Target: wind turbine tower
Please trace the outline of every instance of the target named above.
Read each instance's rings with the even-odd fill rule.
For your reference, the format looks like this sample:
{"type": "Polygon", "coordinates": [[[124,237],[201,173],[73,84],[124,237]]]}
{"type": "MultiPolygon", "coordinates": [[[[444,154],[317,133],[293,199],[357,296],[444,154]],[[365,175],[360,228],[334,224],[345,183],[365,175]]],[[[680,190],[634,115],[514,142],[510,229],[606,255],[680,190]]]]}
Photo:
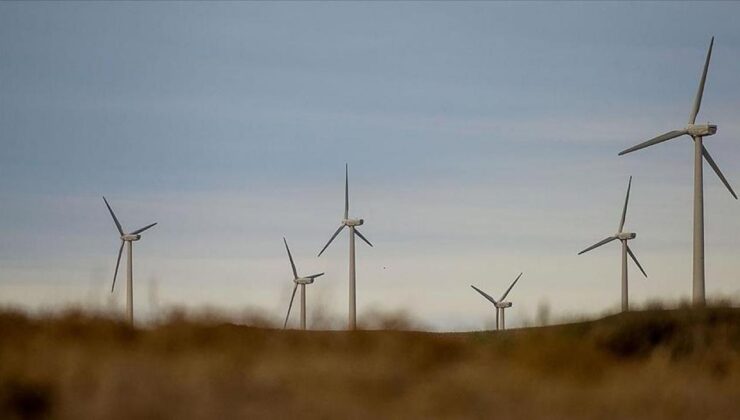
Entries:
{"type": "Polygon", "coordinates": [[[498,301],[497,301],[489,295],[473,285],[470,286],[484,297],[492,303],[496,309],[496,330],[505,330],[505,309],[512,306],[512,302],[506,302],[505,299],[514,286],[522,275],[524,273],[520,273],[501,297],[498,301]]]}
{"type": "Polygon", "coordinates": [[[617,233],[602,240],[578,253],[580,255],[615,240],[620,240],[622,245],[621,283],[622,281],[621,304],[622,311],[625,312],[629,310],[628,295],[628,280],[627,255],[629,255],[646,278],[647,275],[629,246],[628,241],[636,238],[637,234],[632,232],[624,232],[624,227],[629,199],[631,186],[632,177],[630,177],[627,192],[619,226],[617,233]]]}
{"type": "Polygon", "coordinates": [[[344,216],[339,227],[334,233],[318,255],[320,257],[327,248],[337,236],[345,227],[349,228],[349,310],[348,329],[352,330],[356,330],[356,280],[355,257],[355,235],[359,236],[362,240],[370,246],[374,246],[364,237],[357,227],[364,224],[364,219],[355,219],[349,217],[348,173],[348,166],[345,164],[345,203],[344,216]]]}
{"type": "Polygon", "coordinates": [[[714,41],[712,36],[704,65],[698,88],[688,122],[685,128],[668,132],[620,152],[619,156],[660,143],[686,135],[690,136],[694,143],[694,204],[693,215],[694,219],[693,234],[693,306],[704,306],[706,302],[705,295],[705,264],[704,231],[703,165],[704,158],[709,164],[733,197],[738,198],[734,191],[703,143],[703,138],[713,135],[717,132],[717,125],[708,123],[699,125],[695,123],[701,104],[703,94],[714,41]]]}
{"type": "Polygon", "coordinates": [[[127,251],[127,283],[126,316],[129,323],[133,325],[133,253],[132,243],[141,239],[141,234],[158,223],[153,223],[129,233],[125,233],[119,221],[105,197],[102,197],[112,217],[120,236],[121,243],[118,254],[111,291],[113,293],[115,285],[117,274],[125,244],[127,251]]]}
{"type": "Polygon", "coordinates": [[[316,278],[324,275],[324,272],[304,277],[299,277],[299,276],[286,240],[283,238],[284,242],[289,258],[294,278],[294,288],[292,293],[288,310],[284,324],[284,329],[286,328],[292,306],[297,288],[300,284],[301,288],[301,305],[300,326],[302,330],[306,330],[306,295],[305,288],[307,284],[312,284],[316,278]]]}

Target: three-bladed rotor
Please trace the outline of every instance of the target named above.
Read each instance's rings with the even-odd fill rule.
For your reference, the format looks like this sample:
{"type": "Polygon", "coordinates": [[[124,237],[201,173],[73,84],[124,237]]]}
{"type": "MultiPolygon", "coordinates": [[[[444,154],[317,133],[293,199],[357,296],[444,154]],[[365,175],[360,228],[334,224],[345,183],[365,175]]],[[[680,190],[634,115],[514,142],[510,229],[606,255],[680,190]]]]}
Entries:
{"type": "Polygon", "coordinates": [[[373,248],[373,246],[369,241],[356,227],[364,224],[364,219],[353,219],[349,217],[348,169],[347,163],[345,166],[345,201],[344,216],[338,229],[334,233],[326,244],[317,255],[321,256],[323,253],[338,235],[345,227],[354,228],[354,232],[366,243],[373,248]]]}
{"type": "Polygon", "coordinates": [[[102,197],[120,235],[121,243],[119,250],[111,289],[111,294],[114,290],[118,271],[125,243],[137,241],[141,239],[141,233],[158,224],[156,222],[136,230],[129,233],[125,233],[122,226],[105,197],[102,197]]]}
{"type": "Polygon", "coordinates": [[[624,226],[626,221],[626,217],[630,194],[632,177],[629,177],[628,187],[617,233],[602,240],[578,253],[580,255],[597,248],[615,240],[623,241],[629,255],[645,277],[648,277],[646,273],[633,252],[626,242],[635,238],[636,238],[637,234],[632,232],[624,232],[624,226]]]}
{"type": "MultiPolygon", "coordinates": [[[[683,129],[675,130],[662,134],[644,142],[619,152],[619,156],[686,135],[690,135],[695,142],[697,138],[707,137],[713,135],[717,132],[717,126],[713,124],[695,124],[701,106],[705,85],[714,42],[714,37],[712,37],[705,61],[699,84],[689,118],[687,126],[683,129]]],[[[723,184],[734,198],[738,200],[738,197],[703,143],[701,153],[703,157],[712,168],[723,184]]]]}
{"type": "Polygon", "coordinates": [[[472,284],[471,287],[492,303],[498,308],[504,308],[513,306],[510,302],[505,302],[505,299],[514,286],[519,280],[523,273],[520,273],[511,284],[509,287],[499,299],[498,301],[472,284]]]}

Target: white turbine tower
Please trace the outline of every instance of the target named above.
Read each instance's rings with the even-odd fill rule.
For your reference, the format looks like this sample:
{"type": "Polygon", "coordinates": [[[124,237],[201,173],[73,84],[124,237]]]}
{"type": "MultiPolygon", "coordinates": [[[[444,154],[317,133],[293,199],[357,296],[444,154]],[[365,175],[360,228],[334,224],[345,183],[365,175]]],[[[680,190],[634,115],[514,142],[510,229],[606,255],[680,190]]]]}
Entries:
{"type": "Polygon", "coordinates": [[[105,203],[112,217],[120,236],[121,244],[118,254],[117,261],[112,284],[111,294],[114,290],[117,274],[121,259],[124,247],[126,244],[128,258],[127,263],[127,288],[126,311],[126,316],[129,323],[133,324],[133,266],[132,243],[141,239],[141,233],[156,225],[158,223],[153,223],[129,233],[124,233],[123,229],[120,223],[107,200],[103,197],[105,203]]]}
{"type": "Polygon", "coordinates": [[[622,244],[622,270],[621,274],[622,286],[621,305],[623,313],[629,310],[628,297],[628,280],[627,255],[629,255],[646,278],[647,275],[629,246],[627,242],[637,237],[637,233],[623,231],[629,199],[632,177],[630,177],[626,196],[618,231],[615,235],[608,237],[578,253],[580,255],[615,240],[620,240],[622,244]]]}
{"type": "Polygon", "coordinates": [[[713,45],[714,37],[712,37],[698,88],[687,126],[683,129],[671,131],[620,152],[619,156],[685,135],[690,135],[694,142],[694,218],[693,241],[693,303],[696,307],[705,305],[705,267],[704,246],[704,211],[703,188],[703,159],[706,159],[709,164],[734,198],[738,198],[725,177],[703,144],[703,138],[715,134],[717,130],[717,126],[713,124],[694,124],[700,108],[713,45]]]}
{"type": "Polygon", "coordinates": [[[364,219],[349,219],[348,174],[348,167],[346,164],[345,169],[345,206],[344,217],[339,228],[335,232],[325,246],[321,250],[318,255],[320,257],[327,248],[342,230],[345,226],[349,228],[349,297],[349,314],[348,327],[351,331],[356,329],[356,297],[355,284],[356,280],[355,261],[355,234],[370,246],[374,246],[360,233],[360,231],[356,228],[364,223],[364,219]]]}
{"type": "Polygon", "coordinates": [[[322,276],[324,273],[315,274],[305,277],[299,277],[290,251],[286,240],[283,238],[290,262],[294,278],[294,288],[291,297],[289,306],[284,325],[284,329],[286,328],[296,291],[298,286],[301,285],[301,310],[300,325],[302,330],[306,330],[306,299],[305,286],[314,282],[315,278],[322,276]]]}
{"type": "Polygon", "coordinates": [[[489,295],[476,287],[476,286],[471,285],[471,287],[492,303],[496,309],[496,330],[505,330],[505,315],[504,313],[505,309],[511,307],[513,303],[504,301],[504,300],[514,286],[522,275],[524,273],[520,273],[501,297],[498,301],[497,301],[489,295]]]}

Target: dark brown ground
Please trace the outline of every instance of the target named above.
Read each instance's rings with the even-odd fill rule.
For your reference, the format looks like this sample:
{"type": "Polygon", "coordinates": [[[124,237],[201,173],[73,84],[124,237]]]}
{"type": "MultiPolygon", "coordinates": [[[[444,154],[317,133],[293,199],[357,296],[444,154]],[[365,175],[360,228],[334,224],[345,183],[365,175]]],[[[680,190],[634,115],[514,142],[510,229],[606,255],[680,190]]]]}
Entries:
{"type": "Polygon", "coordinates": [[[466,418],[723,419],[740,418],[740,309],[717,308],[702,310],[645,311],[609,317],[597,321],[503,332],[435,333],[392,331],[328,332],[285,331],[206,321],[170,320],[150,329],[132,329],[119,322],[72,313],[62,316],[32,318],[13,312],[0,313],[0,418],[125,419],[141,418],[194,419],[266,418],[466,418]]]}

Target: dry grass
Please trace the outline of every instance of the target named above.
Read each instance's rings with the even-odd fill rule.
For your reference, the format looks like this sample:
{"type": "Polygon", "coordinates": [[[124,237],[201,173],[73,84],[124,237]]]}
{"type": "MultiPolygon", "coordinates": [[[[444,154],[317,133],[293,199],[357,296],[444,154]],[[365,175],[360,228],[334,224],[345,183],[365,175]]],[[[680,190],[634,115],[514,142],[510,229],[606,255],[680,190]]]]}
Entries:
{"type": "Polygon", "coordinates": [[[654,310],[609,317],[596,321],[496,333],[484,332],[442,334],[398,331],[320,332],[285,331],[234,325],[213,319],[199,320],[176,317],[148,329],[133,329],[120,322],[72,312],[61,316],[31,317],[15,312],[0,313],[0,418],[124,419],[137,418],[218,419],[243,418],[571,418],[618,419],[740,418],[740,309],[716,308],[703,310],[654,310]]]}

